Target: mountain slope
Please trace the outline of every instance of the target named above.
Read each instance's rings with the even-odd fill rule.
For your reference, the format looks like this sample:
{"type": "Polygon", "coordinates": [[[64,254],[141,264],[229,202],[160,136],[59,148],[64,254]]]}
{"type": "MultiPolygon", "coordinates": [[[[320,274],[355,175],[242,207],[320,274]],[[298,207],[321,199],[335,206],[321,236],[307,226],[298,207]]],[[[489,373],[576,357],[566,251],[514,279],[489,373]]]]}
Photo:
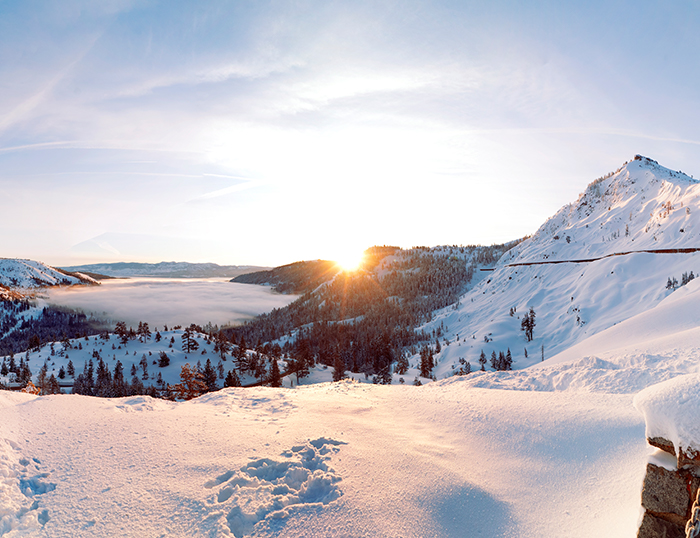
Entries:
{"type": "Polygon", "coordinates": [[[321,284],[333,279],[341,269],[336,262],[324,260],[314,260],[310,261],[302,261],[277,267],[270,270],[252,272],[236,276],[230,282],[273,286],[280,293],[300,294],[310,292],[321,284]]]}
{"type": "Polygon", "coordinates": [[[693,250],[700,248],[700,183],[684,174],[670,170],[649,159],[638,156],[614,173],[591,183],[575,203],[567,205],[545,222],[533,236],[505,253],[487,279],[460,299],[460,306],[439,312],[425,330],[447,327],[446,338],[451,343],[438,354],[437,377],[443,377],[458,369],[458,358],[465,358],[476,368],[481,350],[488,356],[510,348],[514,358],[514,368],[523,368],[559,353],[595,334],[653,307],[674,291],[665,287],[670,276],[682,282],[681,275],[700,271],[700,255],[693,250]],[[521,328],[522,318],[530,307],[536,312],[534,339],[528,343],[521,328]],[[686,253],[651,253],[686,248],[686,253]],[[585,263],[568,262],[593,258],[603,258],[585,263]],[[619,253],[629,254],[604,258],[619,253]]]}
{"type": "Polygon", "coordinates": [[[0,262],[0,285],[10,288],[31,289],[51,286],[85,284],[97,284],[95,280],[83,274],[70,274],[36,261],[19,259],[10,259],[2,258],[0,262]]]}

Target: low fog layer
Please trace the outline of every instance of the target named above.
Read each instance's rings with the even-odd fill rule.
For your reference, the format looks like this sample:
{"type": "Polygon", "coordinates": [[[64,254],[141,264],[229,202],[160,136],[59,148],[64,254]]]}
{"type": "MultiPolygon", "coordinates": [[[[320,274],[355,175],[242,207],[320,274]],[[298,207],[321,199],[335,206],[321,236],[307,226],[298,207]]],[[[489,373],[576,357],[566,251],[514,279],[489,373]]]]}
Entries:
{"type": "Polygon", "coordinates": [[[193,323],[203,325],[209,322],[220,325],[240,323],[257,315],[285,306],[298,296],[275,294],[269,287],[232,283],[225,279],[172,279],[132,278],[132,279],[103,281],[101,286],[49,290],[47,301],[52,304],[82,309],[113,321],[122,321],[134,325],[141,321],[148,322],[152,328],[179,324],[186,325],[193,323]]]}

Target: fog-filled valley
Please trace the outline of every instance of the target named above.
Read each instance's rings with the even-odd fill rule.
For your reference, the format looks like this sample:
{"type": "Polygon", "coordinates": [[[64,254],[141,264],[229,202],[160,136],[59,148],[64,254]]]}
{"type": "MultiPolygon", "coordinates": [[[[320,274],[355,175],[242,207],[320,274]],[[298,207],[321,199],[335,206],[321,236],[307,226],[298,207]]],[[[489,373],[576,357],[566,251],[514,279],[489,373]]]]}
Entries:
{"type": "Polygon", "coordinates": [[[80,309],[113,322],[122,321],[135,326],[141,321],[146,321],[152,326],[197,324],[203,326],[209,323],[221,326],[237,324],[274,309],[283,307],[295,300],[297,296],[274,293],[270,287],[231,283],[228,278],[145,278],[133,277],[126,279],[111,279],[102,281],[100,286],[91,287],[48,289],[44,301],[48,304],[80,309]]]}

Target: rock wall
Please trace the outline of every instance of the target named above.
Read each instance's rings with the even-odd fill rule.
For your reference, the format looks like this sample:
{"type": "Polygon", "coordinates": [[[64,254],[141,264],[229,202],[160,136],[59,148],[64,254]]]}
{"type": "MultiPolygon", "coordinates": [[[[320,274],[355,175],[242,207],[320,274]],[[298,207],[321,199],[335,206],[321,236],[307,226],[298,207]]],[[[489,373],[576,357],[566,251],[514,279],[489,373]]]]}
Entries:
{"type": "Polygon", "coordinates": [[[675,466],[657,465],[653,461],[648,464],[642,491],[642,506],[645,512],[636,538],[685,538],[685,525],[690,516],[692,505],[700,485],[700,462],[683,451],[677,455],[672,441],[659,437],[646,439],[653,446],[677,458],[675,466]]]}

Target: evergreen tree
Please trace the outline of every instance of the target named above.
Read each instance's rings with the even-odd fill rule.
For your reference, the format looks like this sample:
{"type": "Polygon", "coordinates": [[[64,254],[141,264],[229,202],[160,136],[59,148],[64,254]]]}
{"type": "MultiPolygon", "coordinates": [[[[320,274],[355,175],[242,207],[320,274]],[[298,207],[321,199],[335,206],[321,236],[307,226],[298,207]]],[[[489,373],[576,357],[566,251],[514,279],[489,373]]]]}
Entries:
{"type": "Polygon", "coordinates": [[[186,353],[191,353],[199,348],[199,345],[195,338],[193,334],[194,331],[191,325],[183,331],[182,338],[182,351],[186,353]]]}
{"type": "Polygon", "coordinates": [[[219,331],[215,336],[215,343],[214,352],[219,354],[220,358],[225,361],[226,355],[231,351],[231,345],[230,343],[222,331],[219,331]]]}
{"type": "Polygon", "coordinates": [[[147,367],[148,369],[148,362],[147,358],[145,354],[142,354],[142,357],[139,364],[142,369],[142,378],[145,382],[149,377],[147,367]]]}
{"type": "Polygon", "coordinates": [[[505,357],[505,366],[504,370],[512,370],[512,363],[513,361],[511,352],[509,348],[508,347],[505,357]]]}
{"type": "Polygon", "coordinates": [[[47,394],[61,394],[61,389],[59,383],[53,373],[52,373],[48,380],[47,387],[47,394]]]}
{"type": "Polygon", "coordinates": [[[409,365],[408,359],[405,353],[401,352],[398,357],[395,368],[395,373],[399,375],[403,375],[408,371],[409,365]]]}
{"type": "Polygon", "coordinates": [[[94,395],[100,397],[112,397],[113,395],[112,376],[110,371],[101,357],[97,365],[94,395]]]}
{"type": "Polygon", "coordinates": [[[338,353],[335,357],[333,367],[333,381],[340,381],[346,377],[345,369],[346,365],[341,355],[338,353]]]}
{"type": "Polygon", "coordinates": [[[493,350],[491,355],[491,359],[490,361],[492,369],[497,370],[498,370],[498,359],[495,350],[493,350]]]}
{"type": "Polygon", "coordinates": [[[69,360],[66,373],[71,377],[75,377],[75,369],[71,359],[69,360]]]}
{"type": "Polygon", "coordinates": [[[420,376],[426,378],[430,378],[432,374],[432,370],[434,366],[432,351],[428,346],[424,346],[421,350],[420,357],[421,357],[420,366],[420,376]]]}
{"type": "Polygon", "coordinates": [[[9,369],[6,363],[4,357],[2,363],[2,364],[0,367],[0,375],[5,376],[7,376],[9,372],[9,369]]]}
{"type": "Polygon", "coordinates": [[[529,311],[523,318],[521,322],[521,328],[525,333],[526,339],[528,342],[533,340],[533,333],[535,325],[536,325],[535,320],[536,317],[534,309],[531,307],[529,311]]]}
{"type": "Polygon", "coordinates": [[[227,387],[241,387],[241,382],[234,368],[228,372],[226,376],[224,386],[227,387]]]}
{"type": "Polygon", "coordinates": [[[269,386],[278,388],[282,386],[282,380],[280,371],[278,363],[276,359],[272,359],[270,369],[269,378],[268,376],[269,382],[269,386]]]}
{"type": "Polygon", "coordinates": [[[114,368],[113,379],[113,391],[115,397],[125,397],[128,393],[128,386],[125,380],[123,366],[121,362],[117,361],[114,368]]]}
{"type": "Polygon", "coordinates": [[[499,351],[498,356],[497,366],[497,370],[505,370],[506,363],[505,354],[501,351],[499,351]]]}
{"type": "Polygon", "coordinates": [[[170,358],[169,357],[164,351],[160,351],[159,355],[158,364],[159,367],[162,368],[169,366],[170,362],[170,358]]]}
{"type": "Polygon", "coordinates": [[[187,400],[193,399],[207,391],[207,386],[202,379],[202,374],[191,369],[189,363],[182,365],[180,377],[181,383],[173,385],[171,388],[176,398],[187,400]]]}
{"type": "Polygon", "coordinates": [[[202,380],[206,386],[206,392],[209,392],[218,390],[217,381],[217,375],[215,369],[212,367],[210,359],[207,359],[205,366],[202,373],[202,380]]]}
{"type": "Polygon", "coordinates": [[[145,393],[145,389],[144,385],[140,379],[135,374],[132,378],[128,391],[130,395],[141,395],[145,393]]]}
{"type": "Polygon", "coordinates": [[[48,379],[47,372],[48,368],[46,363],[46,361],[39,371],[37,378],[37,382],[36,386],[39,390],[39,394],[47,394],[48,384],[48,379]]]}
{"type": "Polygon", "coordinates": [[[487,362],[487,358],[482,348],[478,361],[481,366],[481,371],[485,371],[485,365],[487,362]]]}

